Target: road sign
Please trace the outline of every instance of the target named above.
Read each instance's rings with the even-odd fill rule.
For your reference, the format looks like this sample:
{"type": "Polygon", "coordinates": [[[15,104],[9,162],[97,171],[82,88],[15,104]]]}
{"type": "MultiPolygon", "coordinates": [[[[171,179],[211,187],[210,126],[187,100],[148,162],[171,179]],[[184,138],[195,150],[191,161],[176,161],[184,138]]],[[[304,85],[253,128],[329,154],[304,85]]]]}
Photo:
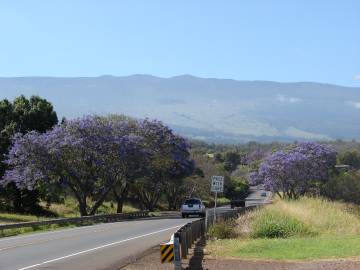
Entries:
{"type": "Polygon", "coordinates": [[[224,182],[224,177],[222,176],[212,176],[211,183],[211,191],[214,192],[223,192],[224,182]]]}

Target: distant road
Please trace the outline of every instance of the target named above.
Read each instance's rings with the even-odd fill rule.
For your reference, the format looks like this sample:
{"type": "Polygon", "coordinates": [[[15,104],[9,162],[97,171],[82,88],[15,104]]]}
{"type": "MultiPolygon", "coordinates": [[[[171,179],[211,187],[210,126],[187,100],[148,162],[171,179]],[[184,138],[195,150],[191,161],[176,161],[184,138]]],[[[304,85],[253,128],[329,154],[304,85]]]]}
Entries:
{"type": "Polygon", "coordinates": [[[264,204],[269,203],[272,196],[272,192],[264,190],[263,186],[259,185],[260,186],[251,187],[250,190],[251,193],[246,199],[245,207],[246,206],[260,205],[264,204]],[[263,193],[267,194],[265,195],[267,196],[262,196],[263,193]]]}
{"type": "MultiPolygon", "coordinates": [[[[37,233],[5,238],[0,239],[0,270],[9,270],[46,269],[57,270],[102,270],[117,269],[142,253],[163,241],[169,240],[170,235],[174,232],[181,226],[189,222],[189,219],[183,219],[176,214],[168,218],[150,218],[146,219],[94,225],[50,232],[37,233]]],[[[249,196],[249,203],[256,204],[262,203],[261,191],[255,190],[253,194],[249,196]]],[[[218,213],[230,209],[229,206],[224,206],[217,209],[218,213]]]]}

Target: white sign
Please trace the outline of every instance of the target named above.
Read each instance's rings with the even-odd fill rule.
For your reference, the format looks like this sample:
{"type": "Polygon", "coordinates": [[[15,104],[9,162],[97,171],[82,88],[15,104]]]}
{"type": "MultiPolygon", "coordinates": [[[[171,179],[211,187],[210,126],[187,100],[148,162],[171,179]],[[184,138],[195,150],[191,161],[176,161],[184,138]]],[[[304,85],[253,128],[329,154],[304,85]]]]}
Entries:
{"type": "Polygon", "coordinates": [[[224,182],[224,177],[222,176],[212,176],[211,187],[211,191],[214,192],[223,192],[224,182]]]}

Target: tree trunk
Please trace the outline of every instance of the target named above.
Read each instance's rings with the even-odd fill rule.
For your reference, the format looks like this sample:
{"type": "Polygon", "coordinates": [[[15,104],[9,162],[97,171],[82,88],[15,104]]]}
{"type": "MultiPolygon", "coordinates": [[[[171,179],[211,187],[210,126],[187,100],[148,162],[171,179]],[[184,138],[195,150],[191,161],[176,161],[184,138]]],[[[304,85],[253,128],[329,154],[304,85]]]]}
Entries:
{"type": "Polygon", "coordinates": [[[90,215],[95,215],[97,209],[101,206],[109,192],[111,191],[112,187],[109,187],[101,196],[96,202],[93,206],[90,212],[90,215]]]}
{"type": "Polygon", "coordinates": [[[176,201],[175,196],[177,196],[173,194],[175,193],[168,191],[167,197],[168,205],[168,209],[169,211],[173,210],[175,202],[174,204],[175,199],[176,201]]]}
{"type": "Polygon", "coordinates": [[[83,216],[88,216],[86,201],[86,200],[85,198],[85,203],[83,200],[79,200],[78,203],[79,203],[79,207],[80,215],[83,216]]]}
{"type": "Polygon", "coordinates": [[[123,206],[124,202],[122,198],[121,200],[118,200],[117,203],[117,213],[122,213],[123,211],[123,206]]]}
{"type": "Polygon", "coordinates": [[[126,185],[126,186],[123,190],[121,194],[121,196],[116,190],[116,188],[113,189],[113,193],[117,203],[117,213],[122,213],[123,209],[124,202],[127,196],[128,192],[128,185],[126,185]]]}

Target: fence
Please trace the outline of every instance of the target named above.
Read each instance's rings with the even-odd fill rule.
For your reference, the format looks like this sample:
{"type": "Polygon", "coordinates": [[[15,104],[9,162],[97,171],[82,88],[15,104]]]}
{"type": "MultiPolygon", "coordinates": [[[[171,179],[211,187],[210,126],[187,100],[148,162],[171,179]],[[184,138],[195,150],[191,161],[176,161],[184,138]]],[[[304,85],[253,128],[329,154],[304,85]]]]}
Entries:
{"type": "Polygon", "coordinates": [[[126,213],[112,214],[108,214],[100,215],[88,216],[69,218],[54,219],[42,221],[17,223],[7,224],[0,225],[0,231],[3,232],[4,230],[31,227],[35,228],[41,226],[51,225],[55,224],[59,225],[74,224],[85,224],[92,223],[109,222],[113,222],[130,219],[148,217],[150,212],[144,211],[139,212],[126,213]]]}
{"type": "Polygon", "coordinates": [[[175,232],[172,238],[174,245],[174,254],[175,262],[174,260],[175,269],[181,269],[181,259],[185,259],[189,253],[189,251],[196,240],[203,236],[205,236],[208,230],[209,226],[213,224],[217,220],[225,220],[235,218],[243,214],[247,211],[254,209],[257,206],[248,206],[250,207],[243,208],[233,209],[222,212],[217,212],[215,217],[213,211],[209,210],[207,213],[206,218],[204,218],[188,223],[175,232]]]}

